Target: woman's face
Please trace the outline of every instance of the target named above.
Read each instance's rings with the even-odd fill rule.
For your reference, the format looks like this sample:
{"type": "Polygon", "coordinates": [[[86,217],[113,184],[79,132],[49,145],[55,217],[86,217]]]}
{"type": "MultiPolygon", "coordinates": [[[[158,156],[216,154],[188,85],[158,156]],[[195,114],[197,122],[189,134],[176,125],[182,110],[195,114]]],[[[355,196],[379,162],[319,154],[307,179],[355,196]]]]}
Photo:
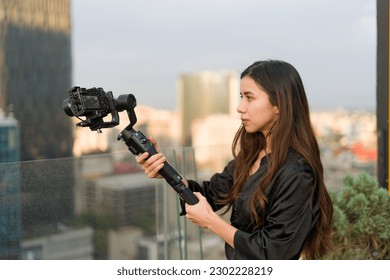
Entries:
{"type": "Polygon", "coordinates": [[[248,133],[252,133],[260,131],[266,136],[273,125],[276,121],[278,112],[278,108],[270,103],[268,95],[263,89],[259,88],[253,79],[247,76],[246,76],[241,79],[240,86],[240,94],[242,98],[237,110],[241,115],[242,124],[245,128],[248,133]]]}

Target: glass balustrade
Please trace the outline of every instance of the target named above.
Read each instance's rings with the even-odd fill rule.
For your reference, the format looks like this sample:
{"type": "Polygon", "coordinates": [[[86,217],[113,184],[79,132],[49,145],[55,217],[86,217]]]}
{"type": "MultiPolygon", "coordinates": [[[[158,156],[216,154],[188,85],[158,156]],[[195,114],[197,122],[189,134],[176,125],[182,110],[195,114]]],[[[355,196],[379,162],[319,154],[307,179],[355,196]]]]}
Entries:
{"type": "MultiPolygon", "coordinates": [[[[146,176],[135,161],[134,156],[127,152],[119,152],[86,156],[74,158],[65,158],[0,164],[0,259],[113,259],[167,260],[176,259],[224,259],[223,242],[205,230],[198,227],[179,214],[181,210],[177,194],[164,180],[151,179],[146,176]]],[[[167,159],[176,170],[184,177],[198,180],[197,163],[195,159],[195,150],[190,148],[163,149],[167,159]]]]}

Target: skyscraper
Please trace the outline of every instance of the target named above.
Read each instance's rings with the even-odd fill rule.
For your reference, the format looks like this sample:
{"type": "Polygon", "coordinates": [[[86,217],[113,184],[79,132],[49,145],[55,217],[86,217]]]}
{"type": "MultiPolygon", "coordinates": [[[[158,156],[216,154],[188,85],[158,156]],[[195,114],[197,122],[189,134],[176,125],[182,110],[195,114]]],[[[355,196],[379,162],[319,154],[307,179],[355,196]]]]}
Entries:
{"type": "Polygon", "coordinates": [[[207,117],[208,115],[220,113],[227,114],[233,113],[238,103],[238,77],[233,71],[220,71],[203,71],[198,73],[188,74],[184,74],[179,77],[177,84],[177,88],[179,100],[178,103],[181,116],[181,129],[182,135],[181,140],[181,144],[185,146],[191,146],[191,127],[192,123],[195,119],[207,117]]]}
{"type": "Polygon", "coordinates": [[[4,116],[0,109],[0,259],[18,259],[20,255],[21,227],[20,183],[19,154],[20,147],[19,142],[19,126],[17,121],[11,116],[4,116]]]}
{"type": "Polygon", "coordinates": [[[6,117],[0,108],[0,163],[16,162],[20,160],[20,146],[19,142],[20,138],[19,124],[17,120],[11,115],[6,117]]]}
{"type": "MultiPolygon", "coordinates": [[[[20,192],[21,232],[25,235],[33,236],[44,235],[52,227],[70,220],[73,214],[73,161],[61,159],[72,155],[73,138],[72,133],[73,125],[62,109],[62,104],[71,85],[71,37],[70,0],[0,0],[0,106],[8,115],[11,110],[20,125],[20,159],[21,163],[9,164],[5,164],[5,176],[1,177],[4,197],[0,203],[1,211],[11,211],[12,193],[20,192]],[[16,184],[11,180],[18,180],[19,189],[9,187],[16,184]],[[57,162],[52,158],[60,158],[57,162]]],[[[16,238],[7,240],[6,246],[17,248],[16,238]]],[[[5,224],[3,228],[8,232],[18,233],[12,230],[13,224],[5,224]]],[[[3,257],[16,258],[13,251],[7,251],[3,257]]],[[[17,216],[17,208],[7,214],[17,216]]]]}
{"type": "Polygon", "coordinates": [[[7,111],[11,106],[16,118],[20,121],[21,135],[21,160],[29,160],[62,157],[70,156],[72,149],[72,126],[69,118],[65,116],[61,106],[68,90],[71,86],[71,38],[70,5],[69,0],[0,0],[0,107],[7,111]],[[47,136],[50,130],[50,137],[47,136]]]}

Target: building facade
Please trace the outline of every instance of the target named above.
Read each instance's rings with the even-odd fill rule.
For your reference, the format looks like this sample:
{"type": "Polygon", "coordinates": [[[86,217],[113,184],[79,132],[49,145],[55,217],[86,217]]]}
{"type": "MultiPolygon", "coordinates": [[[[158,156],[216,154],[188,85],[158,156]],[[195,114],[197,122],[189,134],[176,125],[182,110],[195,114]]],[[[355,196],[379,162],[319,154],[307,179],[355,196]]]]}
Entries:
{"type": "Polygon", "coordinates": [[[238,103],[239,90],[238,87],[238,78],[237,74],[231,71],[224,71],[203,71],[198,73],[188,74],[182,74],[177,81],[177,87],[178,101],[181,123],[181,145],[186,146],[191,146],[192,124],[194,120],[206,117],[212,114],[229,114],[235,111],[238,103]]]}
{"type": "MultiPolygon", "coordinates": [[[[14,239],[6,241],[5,245],[18,251],[20,238],[18,230],[11,230],[12,225],[25,235],[43,236],[50,225],[60,224],[71,219],[73,212],[73,165],[72,161],[49,162],[39,161],[43,159],[65,158],[72,155],[73,138],[72,134],[73,126],[61,107],[71,85],[71,73],[72,69],[70,0],[0,0],[0,107],[9,115],[11,111],[19,122],[20,144],[17,151],[7,150],[8,156],[12,153],[19,153],[18,163],[1,165],[8,169],[2,179],[2,187],[6,186],[8,194],[0,203],[1,211],[14,211],[6,215],[20,216],[21,225],[6,224],[2,228],[16,235],[14,239]],[[59,176],[52,171],[54,167],[58,167],[59,176]],[[67,179],[58,181],[62,173],[67,179]],[[17,198],[19,194],[20,202],[17,198]]],[[[1,257],[10,259],[19,258],[20,254],[10,250],[1,257]]]]}
{"type": "Polygon", "coordinates": [[[100,178],[87,181],[84,186],[84,201],[86,210],[92,212],[107,216],[113,219],[118,227],[133,226],[154,229],[156,216],[156,210],[154,206],[156,205],[155,182],[149,178],[146,177],[144,173],[132,173],[127,174],[120,174],[108,175],[100,178]]]}
{"type": "Polygon", "coordinates": [[[72,127],[70,119],[65,115],[62,109],[62,101],[66,98],[66,94],[71,86],[71,35],[70,0],[0,0],[0,108],[6,111],[12,108],[16,118],[20,121],[21,137],[21,160],[30,160],[70,156],[72,149],[72,127]],[[49,130],[51,137],[46,137],[49,130]]]}
{"type": "Polygon", "coordinates": [[[0,111],[0,259],[19,259],[20,255],[21,227],[20,183],[20,169],[18,164],[20,147],[19,140],[19,123],[11,116],[4,116],[0,111]]]}

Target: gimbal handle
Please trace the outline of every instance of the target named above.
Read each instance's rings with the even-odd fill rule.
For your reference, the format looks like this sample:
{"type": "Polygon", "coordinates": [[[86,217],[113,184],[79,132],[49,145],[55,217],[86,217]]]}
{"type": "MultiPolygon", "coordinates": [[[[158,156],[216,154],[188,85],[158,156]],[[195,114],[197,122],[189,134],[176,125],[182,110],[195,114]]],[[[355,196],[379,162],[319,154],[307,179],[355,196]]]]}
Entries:
{"type": "MultiPolygon", "coordinates": [[[[131,153],[135,155],[139,155],[145,152],[149,152],[149,157],[157,153],[156,149],[149,139],[140,131],[135,131],[130,125],[122,131],[116,139],[124,141],[131,153]]],[[[200,201],[198,199],[190,189],[185,186],[182,180],[183,179],[178,173],[168,162],[164,162],[164,165],[162,169],[160,169],[159,173],[166,181],[178,194],[187,204],[192,205],[196,204],[200,201]]]]}

